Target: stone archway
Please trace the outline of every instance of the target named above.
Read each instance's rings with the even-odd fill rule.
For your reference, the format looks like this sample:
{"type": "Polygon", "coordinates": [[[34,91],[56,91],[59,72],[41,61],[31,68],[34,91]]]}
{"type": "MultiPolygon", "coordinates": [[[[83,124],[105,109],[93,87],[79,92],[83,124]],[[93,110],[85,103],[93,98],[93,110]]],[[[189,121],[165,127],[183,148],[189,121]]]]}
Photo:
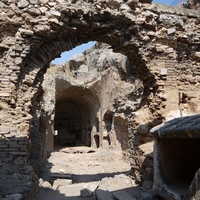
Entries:
{"type": "MultiPolygon", "coordinates": [[[[194,68],[198,71],[199,63],[199,15],[197,11],[188,11],[180,9],[170,9],[164,6],[158,5],[143,4],[137,1],[78,1],[68,2],[60,0],[53,2],[43,0],[27,1],[2,1],[0,9],[5,21],[1,22],[0,48],[1,82],[0,109],[2,118],[1,123],[1,161],[7,163],[20,157],[27,168],[29,179],[32,180],[33,171],[28,168],[30,158],[29,153],[35,151],[34,159],[42,163],[48,155],[45,149],[46,130],[45,125],[49,116],[42,108],[43,93],[41,85],[43,76],[51,61],[63,52],[83,43],[94,40],[110,44],[115,52],[126,54],[131,64],[144,83],[143,101],[134,109],[140,111],[133,120],[133,124],[127,124],[131,130],[130,148],[134,158],[135,147],[133,134],[137,135],[137,126],[146,120],[150,128],[165,118],[172,108],[175,112],[180,110],[179,104],[189,113],[193,113],[189,106],[200,100],[198,74],[194,68]],[[187,104],[179,101],[177,91],[178,90],[188,95],[187,104]],[[143,117],[148,112],[149,118],[143,117]],[[190,88],[195,88],[192,94],[190,88]],[[183,67],[191,70],[182,70],[183,67]],[[186,83],[188,87],[184,88],[186,83]]],[[[31,183],[28,190],[34,187],[31,183]]],[[[136,99],[141,94],[135,94],[136,99]]],[[[195,111],[199,111],[198,105],[195,111]]]]}
{"type": "MultiPolygon", "coordinates": [[[[28,31],[25,29],[19,29],[17,34],[21,37],[30,42],[30,48],[24,56],[21,63],[21,69],[19,75],[19,83],[17,89],[17,99],[23,99],[25,100],[23,102],[19,101],[17,103],[17,108],[25,110],[30,110],[30,113],[34,120],[31,121],[32,127],[30,131],[35,136],[31,136],[31,146],[34,146],[34,149],[40,149],[36,159],[37,160],[38,156],[44,161],[46,157],[45,148],[45,139],[42,140],[44,144],[39,144],[38,141],[41,133],[35,125],[38,123],[39,117],[37,113],[42,113],[41,108],[39,104],[42,100],[42,90],[41,85],[45,71],[48,67],[51,60],[58,56],[63,52],[69,50],[82,43],[92,40],[100,41],[110,44],[114,51],[120,52],[128,56],[130,63],[138,69],[138,76],[143,78],[146,84],[145,87],[145,92],[148,97],[149,88],[154,86],[155,81],[154,76],[150,71],[145,60],[145,56],[139,52],[143,50],[137,45],[144,42],[138,40],[139,34],[135,27],[139,27],[131,16],[127,15],[120,15],[123,13],[122,10],[117,11],[120,17],[118,18],[115,12],[110,8],[107,10],[102,11],[97,9],[95,5],[85,3],[85,6],[89,6],[90,10],[83,11],[82,8],[83,5],[78,3],[75,5],[66,3],[66,4],[57,5],[59,17],[53,16],[54,20],[49,20],[45,26],[43,24],[43,17],[28,31]],[[28,99],[24,99],[24,90],[29,97],[28,99]],[[123,16],[125,19],[120,19],[123,16]],[[131,22],[134,25],[130,26],[131,22]]],[[[117,9],[121,4],[117,5],[114,5],[117,9]]],[[[46,117],[46,112],[42,114],[46,117]]],[[[150,39],[147,43],[151,43],[150,39]]],[[[33,152],[32,147],[31,148],[31,152],[33,152]]],[[[44,137],[45,132],[43,134],[44,137]]]]}
{"type": "MultiPolygon", "coordinates": [[[[91,146],[93,142],[94,138],[92,131],[94,129],[93,127],[97,125],[95,121],[97,117],[100,117],[100,103],[98,97],[90,90],[79,86],[73,86],[66,88],[56,96],[55,119],[55,129],[58,130],[58,134],[56,137],[56,142],[62,145],[67,146],[77,146],[82,145],[87,146],[91,146]]],[[[99,133],[95,131],[95,135],[99,133]]],[[[99,146],[101,144],[95,144],[99,146]]]]}

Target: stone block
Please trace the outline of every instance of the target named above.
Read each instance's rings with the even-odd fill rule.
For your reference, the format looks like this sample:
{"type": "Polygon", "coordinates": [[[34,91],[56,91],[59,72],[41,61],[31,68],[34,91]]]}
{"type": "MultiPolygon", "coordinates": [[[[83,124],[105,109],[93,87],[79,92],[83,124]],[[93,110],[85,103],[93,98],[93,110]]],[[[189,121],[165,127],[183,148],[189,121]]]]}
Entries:
{"type": "Polygon", "coordinates": [[[8,145],[4,144],[0,144],[0,149],[8,147],[8,145]]]}
{"type": "Polygon", "coordinates": [[[41,11],[39,9],[35,8],[30,8],[29,11],[30,14],[33,15],[37,16],[41,14],[41,11]]]}
{"type": "Polygon", "coordinates": [[[14,163],[17,165],[22,165],[26,162],[25,161],[24,157],[21,156],[17,158],[14,160],[14,163]]]}
{"type": "Polygon", "coordinates": [[[9,148],[5,148],[4,151],[7,152],[15,152],[19,150],[19,148],[13,148],[7,147],[9,148]]]}
{"type": "Polygon", "coordinates": [[[153,194],[146,192],[142,193],[142,194],[139,200],[153,200],[154,199],[153,194]]]}
{"type": "Polygon", "coordinates": [[[39,186],[44,188],[49,189],[50,188],[51,189],[52,188],[51,184],[47,181],[43,181],[41,178],[39,181],[39,186]]]}
{"type": "Polygon", "coordinates": [[[99,190],[99,189],[95,192],[97,199],[98,200],[114,200],[113,196],[108,190],[104,191],[106,190],[99,190]]]}
{"type": "Polygon", "coordinates": [[[18,144],[21,145],[27,145],[28,143],[28,141],[19,141],[18,144]]]}
{"type": "Polygon", "coordinates": [[[168,73],[166,68],[162,68],[160,71],[160,74],[163,75],[167,75],[168,73]]]}
{"type": "Polygon", "coordinates": [[[48,9],[49,8],[43,7],[41,7],[39,8],[42,14],[46,13],[48,9]]]}
{"type": "Polygon", "coordinates": [[[16,151],[12,151],[10,152],[8,153],[12,155],[16,155],[21,156],[19,155],[23,156],[28,155],[28,152],[16,151]]]}
{"type": "Polygon", "coordinates": [[[0,2],[0,8],[6,7],[6,5],[2,2],[0,2]]]}
{"type": "Polygon", "coordinates": [[[9,78],[6,77],[5,79],[5,75],[3,78],[0,78],[1,83],[2,82],[9,82],[9,78]]]}
{"type": "Polygon", "coordinates": [[[121,4],[119,10],[121,11],[130,12],[131,10],[131,8],[126,4],[121,4]]]}
{"type": "Polygon", "coordinates": [[[72,184],[72,180],[70,179],[56,179],[53,183],[53,189],[58,189],[59,186],[67,186],[72,184]]]}
{"type": "Polygon", "coordinates": [[[143,135],[147,135],[149,131],[148,125],[144,124],[140,124],[138,128],[139,133],[143,135]]]}
{"type": "Polygon", "coordinates": [[[22,196],[24,195],[20,194],[16,193],[18,194],[10,194],[5,196],[6,199],[9,200],[20,200],[24,197],[22,196]]]}
{"type": "Polygon", "coordinates": [[[2,97],[9,97],[11,95],[9,93],[1,92],[0,95],[2,97]]]}
{"type": "Polygon", "coordinates": [[[138,4],[139,0],[128,0],[128,3],[127,1],[128,5],[133,6],[138,4]]]}
{"type": "Polygon", "coordinates": [[[29,36],[33,35],[33,31],[21,28],[19,30],[21,34],[26,35],[31,35],[29,36]]]}
{"type": "Polygon", "coordinates": [[[40,3],[43,5],[47,4],[49,0],[40,0],[40,3]]]}
{"type": "Polygon", "coordinates": [[[16,142],[10,142],[12,143],[9,142],[8,144],[10,148],[19,148],[21,146],[16,142]]]}
{"type": "Polygon", "coordinates": [[[123,0],[111,0],[106,2],[108,7],[112,9],[118,9],[120,4],[123,3],[123,0]]]}
{"type": "Polygon", "coordinates": [[[6,141],[0,140],[0,145],[6,145],[6,141]]]}
{"type": "Polygon", "coordinates": [[[24,8],[28,6],[29,4],[30,3],[26,0],[19,0],[17,5],[18,5],[19,8],[24,8]]]}
{"type": "Polygon", "coordinates": [[[153,186],[153,182],[152,181],[148,181],[146,179],[143,183],[142,188],[145,190],[151,190],[153,186]]]}
{"type": "Polygon", "coordinates": [[[38,4],[38,0],[30,0],[30,4],[34,4],[32,5],[38,4]]]}
{"type": "Polygon", "coordinates": [[[167,28],[167,33],[168,35],[172,34],[176,32],[176,29],[174,28],[169,28],[168,30],[167,28]]]}
{"type": "Polygon", "coordinates": [[[115,200],[136,200],[136,198],[135,198],[123,190],[118,190],[120,191],[116,191],[112,193],[114,197],[115,200]]]}
{"type": "Polygon", "coordinates": [[[200,52],[195,52],[195,57],[200,58],[200,52]]]}
{"type": "Polygon", "coordinates": [[[88,183],[85,185],[83,187],[80,192],[81,193],[81,197],[87,198],[85,197],[91,197],[98,187],[99,186],[99,182],[95,183],[88,183]]]}
{"type": "Polygon", "coordinates": [[[0,158],[4,158],[8,156],[8,153],[6,152],[0,152],[0,158]]]}
{"type": "Polygon", "coordinates": [[[56,2],[50,2],[52,1],[48,2],[48,5],[52,7],[56,6],[56,2]]]}
{"type": "Polygon", "coordinates": [[[54,16],[56,17],[60,17],[61,15],[61,13],[57,11],[51,10],[50,9],[49,13],[54,16]]]}
{"type": "Polygon", "coordinates": [[[25,137],[14,137],[9,140],[13,141],[17,141],[20,142],[27,141],[29,140],[25,137]]]}
{"type": "Polygon", "coordinates": [[[140,25],[144,23],[145,22],[145,18],[137,18],[136,20],[136,24],[140,25]]]}

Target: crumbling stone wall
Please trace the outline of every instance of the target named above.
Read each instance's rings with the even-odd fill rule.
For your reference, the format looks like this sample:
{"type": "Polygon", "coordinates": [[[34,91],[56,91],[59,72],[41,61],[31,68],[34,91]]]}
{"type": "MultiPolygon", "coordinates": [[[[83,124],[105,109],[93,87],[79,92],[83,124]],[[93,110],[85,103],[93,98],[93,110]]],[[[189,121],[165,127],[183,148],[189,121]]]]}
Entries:
{"type": "MultiPolygon", "coordinates": [[[[45,119],[50,115],[42,110],[42,104],[43,94],[41,84],[43,80],[43,76],[51,61],[62,53],[80,44],[93,40],[110,44],[115,52],[119,52],[126,55],[131,64],[144,84],[144,90],[142,100],[134,117],[128,127],[130,133],[129,142],[133,171],[136,175],[143,161],[142,153],[135,144],[138,135],[139,125],[145,125],[147,134],[149,129],[164,120],[176,116],[191,114],[199,112],[199,70],[200,48],[199,15],[198,11],[172,7],[135,1],[79,1],[69,1],[59,0],[55,1],[37,0],[5,0],[0,3],[1,22],[0,31],[0,95],[1,107],[0,132],[1,144],[0,148],[1,160],[3,164],[10,162],[10,172],[1,167],[2,173],[12,175],[14,170],[18,168],[20,174],[24,174],[21,179],[14,177],[18,180],[28,179],[31,183],[17,190],[13,182],[13,186],[6,192],[10,194],[17,193],[28,194],[33,186],[34,174],[30,167],[30,152],[37,151],[35,159],[44,162],[47,154],[43,147],[46,143],[45,119]],[[33,132],[41,138],[42,143],[36,142],[32,138],[33,132]],[[24,162],[13,162],[20,157],[24,162]],[[23,169],[26,165],[28,170],[23,169]]],[[[5,188],[9,183],[5,179],[3,183],[5,188]]]]}
{"type": "Polygon", "coordinates": [[[72,57],[69,61],[64,64],[50,67],[44,79],[44,91],[49,91],[44,95],[46,107],[46,112],[51,112],[52,114],[55,109],[55,115],[54,126],[58,134],[55,138],[55,141],[61,145],[69,145],[66,140],[73,142],[73,146],[81,144],[95,148],[102,147],[100,148],[111,150],[116,154],[121,155],[122,151],[125,159],[129,158],[128,135],[130,135],[128,128],[129,120],[131,120],[141,102],[143,90],[143,82],[137,78],[137,75],[130,64],[126,56],[119,53],[114,53],[109,45],[102,43],[96,43],[93,47],[83,52],[72,57]],[[74,123],[74,133],[70,132],[69,127],[71,123],[74,123]],[[55,100],[55,107],[50,106],[55,100]],[[90,122],[89,129],[87,128],[88,121],[90,122]],[[55,82],[53,88],[51,82],[55,82]],[[96,140],[98,136],[98,141],[96,140]]]}

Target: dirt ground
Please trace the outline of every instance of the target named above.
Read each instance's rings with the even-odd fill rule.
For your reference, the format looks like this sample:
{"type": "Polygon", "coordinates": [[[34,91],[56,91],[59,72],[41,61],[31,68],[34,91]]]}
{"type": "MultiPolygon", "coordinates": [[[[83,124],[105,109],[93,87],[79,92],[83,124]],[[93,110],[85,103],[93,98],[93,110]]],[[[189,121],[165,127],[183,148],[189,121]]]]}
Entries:
{"type": "Polygon", "coordinates": [[[118,196],[120,200],[130,200],[128,199],[136,200],[140,197],[142,192],[142,188],[136,185],[134,181],[130,176],[130,164],[122,160],[122,153],[111,150],[92,149],[87,147],[73,147],[71,148],[63,148],[54,152],[52,152],[50,157],[47,162],[40,179],[40,186],[38,190],[33,197],[34,200],[79,200],[83,199],[87,200],[101,200],[102,195],[103,196],[102,200],[112,199],[111,196],[118,196]],[[90,187],[97,186],[97,188],[93,194],[89,197],[81,197],[81,189],[87,186],[86,185],[90,187]],[[100,196],[98,198],[97,193],[99,192],[100,196]]]}

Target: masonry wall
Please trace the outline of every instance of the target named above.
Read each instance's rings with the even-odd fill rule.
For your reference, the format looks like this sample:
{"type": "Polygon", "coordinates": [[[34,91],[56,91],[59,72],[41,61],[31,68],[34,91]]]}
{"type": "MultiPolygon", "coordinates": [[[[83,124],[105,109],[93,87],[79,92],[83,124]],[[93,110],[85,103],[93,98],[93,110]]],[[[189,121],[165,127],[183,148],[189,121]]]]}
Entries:
{"type": "MultiPolygon", "coordinates": [[[[105,2],[97,1],[90,3],[85,1],[69,2],[58,0],[54,2],[42,0],[23,0],[15,1],[10,0],[0,3],[0,10],[2,17],[0,32],[0,118],[0,147],[1,163],[9,163],[10,171],[26,167],[25,179],[30,180],[30,184],[17,190],[14,184],[9,190],[10,193],[22,193],[26,196],[34,186],[35,178],[30,160],[30,152],[37,152],[36,158],[43,163],[47,155],[44,147],[46,142],[45,119],[50,115],[42,110],[43,92],[41,86],[43,76],[51,61],[62,53],[80,44],[93,40],[109,43],[115,51],[126,55],[144,85],[144,90],[141,102],[128,123],[131,164],[135,175],[139,180],[138,170],[142,164],[144,157],[138,148],[140,135],[140,125],[145,125],[147,132],[152,127],[168,118],[187,114],[199,113],[199,70],[200,48],[199,15],[198,11],[194,11],[153,4],[145,4],[135,1],[130,1],[126,3],[114,0],[105,2]],[[39,136],[38,142],[32,138],[32,132],[39,136]],[[20,157],[21,162],[17,162],[20,157]]],[[[8,175],[5,169],[1,168],[3,174],[8,175]]]]}

